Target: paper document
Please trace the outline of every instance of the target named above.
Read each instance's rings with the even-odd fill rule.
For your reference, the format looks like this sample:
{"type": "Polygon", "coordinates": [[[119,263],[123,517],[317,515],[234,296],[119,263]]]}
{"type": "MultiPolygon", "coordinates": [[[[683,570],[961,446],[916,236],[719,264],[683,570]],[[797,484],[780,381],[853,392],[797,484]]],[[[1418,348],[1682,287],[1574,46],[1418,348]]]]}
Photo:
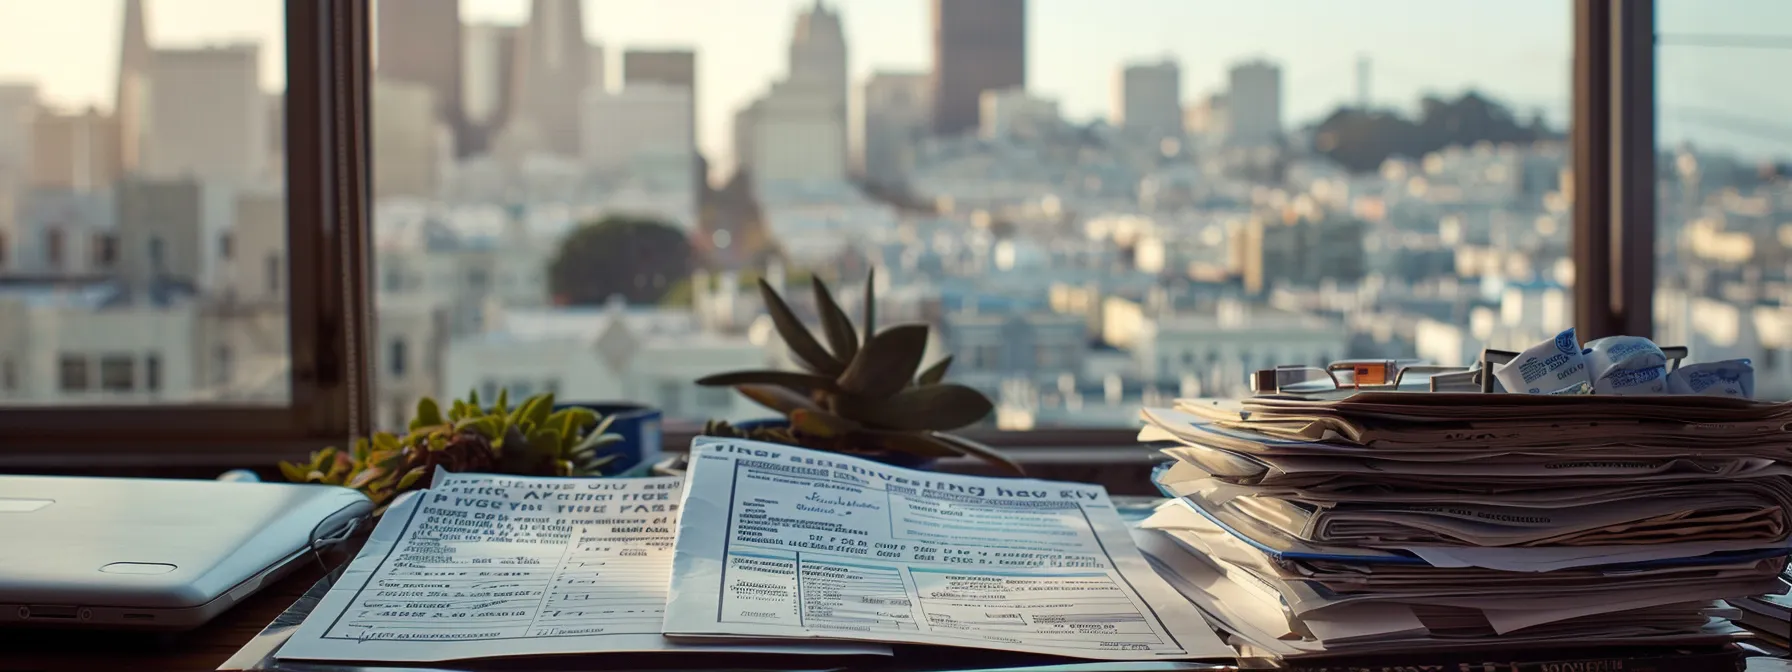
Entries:
{"type": "Polygon", "coordinates": [[[755,636],[856,639],[988,648],[1112,660],[1228,657],[1232,655],[1189,603],[1155,574],[1137,550],[1103,488],[1094,485],[918,472],[842,455],[747,441],[699,439],[693,447],[664,632],[676,636],[755,636]]]}
{"type": "Polygon", "coordinates": [[[693,646],[669,641],[660,635],[682,478],[588,479],[463,475],[437,471],[430,490],[418,492],[388,510],[360,554],[277,657],[289,659],[380,661],[431,661],[569,653],[721,650],[789,654],[889,653],[886,647],[839,644],[813,647],[693,646]]]}

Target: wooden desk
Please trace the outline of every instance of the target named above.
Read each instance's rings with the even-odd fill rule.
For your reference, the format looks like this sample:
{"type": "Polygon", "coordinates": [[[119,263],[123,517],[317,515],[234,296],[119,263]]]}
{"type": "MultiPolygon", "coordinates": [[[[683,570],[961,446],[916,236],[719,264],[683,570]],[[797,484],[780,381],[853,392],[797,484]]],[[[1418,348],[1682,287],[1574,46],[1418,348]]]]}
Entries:
{"type": "Polygon", "coordinates": [[[160,672],[165,671],[192,672],[214,670],[298,599],[324,575],[317,562],[305,562],[287,576],[198,629],[174,634],[128,633],[69,630],[0,630],[0,671],[160,672]]]}

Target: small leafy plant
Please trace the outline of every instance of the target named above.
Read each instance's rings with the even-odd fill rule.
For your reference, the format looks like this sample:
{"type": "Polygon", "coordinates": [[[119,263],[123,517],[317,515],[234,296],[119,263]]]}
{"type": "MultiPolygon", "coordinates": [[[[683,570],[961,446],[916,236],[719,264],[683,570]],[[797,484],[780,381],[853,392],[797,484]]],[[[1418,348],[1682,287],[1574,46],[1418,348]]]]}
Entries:
{"type": "Polygon", "coordinates": [[[965,455],[978,458],[1009,474],[1023,474],[1021,467],[992,448],[945,432],[974,424],[993,412],[993,403],[977,389],[943,381],[952,359],[948,356],[921,371],[929,330],[926,324],[901,324],[875,332],[874,278],[866,278],[862,337],[821,279],[813,279],[812,286],[827,345],[820,343],[771,286],[761,279],[758,287],[778,332],[805,370],[752,370],[717,374],[697,380],[700,386],[730,386],[744,396],[789,418],[789,426],[744,430],[719,421],[708,423],[705,435],[761,440],[818,449],[873,456],[894,453],[925,459],[965,455]]]}
{"type": "Polygon", "coordinates": [[[438,465],[454,472],[490,472],[520,475],[557,476],[597,475],[614,456],[597,457],[600,449],[623,439],[606,431],[611,421],[586,408],[568,408],[553,412],[553,394],[535,395],[509,409],[507,392],[501,392],[492,408],[481,407],[476,391],[465,400],[454,400],[445,415],[434,398],[422,398],[404,436],[379,431],[370,438],[359,438],[347,452],[333,447],[314,452],[308,463],[280,463],[281,472],[289,481],[338,485],[356,489],[367,495],[381,512],[401,492],[428,487],[438,465]]]}

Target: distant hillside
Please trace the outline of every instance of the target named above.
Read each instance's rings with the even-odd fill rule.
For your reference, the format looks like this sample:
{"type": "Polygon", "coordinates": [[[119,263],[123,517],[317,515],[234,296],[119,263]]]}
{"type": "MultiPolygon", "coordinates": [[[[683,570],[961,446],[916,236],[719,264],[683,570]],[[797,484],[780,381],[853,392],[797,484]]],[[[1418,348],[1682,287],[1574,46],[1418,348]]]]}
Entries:
{"type": "Polygon", "coordinates": [[[1374,172],[1388,157],[1401,156],[1416,159],[1430,152],[1454,145],[1471,145],[1483,141],[1498,143],[1527,143],[1562,137],[1546,127],[1538,117],[1522,124],[1509,109],[1471,90],[1452,102],[1430,97],[1422,99],[1419,119],[1414,120],[1389,110],[1365,110],[1349,107],[1340,108],[1313,129],[1313,150],[1334,160],[1352,172],[1374,172]]]}

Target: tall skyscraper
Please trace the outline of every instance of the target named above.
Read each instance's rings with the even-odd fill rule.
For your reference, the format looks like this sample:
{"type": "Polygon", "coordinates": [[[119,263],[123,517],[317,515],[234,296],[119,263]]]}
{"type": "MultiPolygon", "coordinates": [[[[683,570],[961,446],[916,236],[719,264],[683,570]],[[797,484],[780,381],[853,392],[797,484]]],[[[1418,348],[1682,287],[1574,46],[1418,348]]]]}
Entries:
{"type": "Polygon", "coordinates": [[[45,111],[37,117],[33,130],[31,180],[32,186],[79,192],[93,192],[110,186],[116,176],[116,126],[112,117],[93,107],[80,112],[62,113],[45,111]]]}
{"type": "Polygon", "coordinates": [[[1024,88],[1026,84],[1026,0],[932,0],[933,57],[932,88],[934,131],[941,135],[956,135],[974,131],[978,128],[980,99],[984,91],[1024,88]]]}
{"type": "Polygon", "coordinates": [[[212,47],[156,50],[148,79],[146,127],[143,132],[140,173],[160,179],[196,178],[209,184],[241,185],[265,179],[269,168],[266,125],[268,121],[264,96],[259,87],[259,46],[253,43],[212,47]]]}
{"type": "Polygon", "coordinates": [[[18,180],[22,182],[31,163],[33,126],[39,104],[37,87],[33,84],[0,83],[0,181],[18,180]]]}
{"type": "Polygon", "coordinates": [[[476,155],[489,150],[493,140],[508,124],[515,102],[517,91],[517,48],[521,31],[518,26],[501,24],[477,23],[463,26],[461,109],[468,125],[465,144],[458,150],[468,155],[476,155]]]}
{"type": "Polygon", "coordinates": [[[149,42],[143,0],[125,0],[120,36],[120,49],[115,86],[114,115],[118,129],[116,141],[118,146],[115,156],[121,172],[136,170],[140,165],[146,113],[146,90],[153,54],[149,42]]]}
{"type": "Polygon", "coordinates": [[[579,112],[582,95],[591,82],[589,44],[585,39],[580,0],[532,0],[530,18],[519,39],[517,98],[507,129],[516,145],[523,149],[575,157],[579,156],[580,125],[579,112]]]}
{"type": "Polygon", "coordinates": [[[908,171],[912,169],[915,151],[928,129],[932,108],[930,99],[929,76],[925,73],[877,72],[868,79],[863,88],[862,154],[858,169],[866,181],[882,187],[898,187],[905,183],[908,171]]]}
{"type": "Polygon", "coordinates": [[[386,81],[419,84],[429,89],[435,102],[434,121],[447,127],[453,133],[456,156],[466,156],[468,129],[461,104],[463,83],[462,30],[460,19],[460,0],[378,0],[376,20],[376,74],[386,81]]]}
{"type": "Polygon", "coordinates": [[[1113,121],[1131,136],[1147,142],[1159,142],[1165,139],[1182,137],[1183,119],[1180,90],[1180,67],[1173,61],[1167,59],[1161,62],[1126,65],[1116,76],[1113,121]]]}
{"type": "Polygon", "coordinates": [[[1273,145],[1279,142],[1282,132],[1281,72],[1278,66],[1267,61],[1255,60],[1236,65],[1229,71],[1229,84],[1226,99],[1230,131],[1227,144],[1234,146],[1257,147],[1273,145]]]}
{"type": "Polygon", "coordinates": [[[848,90],[847,46],[840,15],[821,0],[816,0],[812,6],[798,16],[789,47],[788,80],[792,86],[812,87],[824,92],[836,110],[833,114],[840,120],[839,126],[842,137],[838,145],[844,150],[847,146],[848,90]]]}

